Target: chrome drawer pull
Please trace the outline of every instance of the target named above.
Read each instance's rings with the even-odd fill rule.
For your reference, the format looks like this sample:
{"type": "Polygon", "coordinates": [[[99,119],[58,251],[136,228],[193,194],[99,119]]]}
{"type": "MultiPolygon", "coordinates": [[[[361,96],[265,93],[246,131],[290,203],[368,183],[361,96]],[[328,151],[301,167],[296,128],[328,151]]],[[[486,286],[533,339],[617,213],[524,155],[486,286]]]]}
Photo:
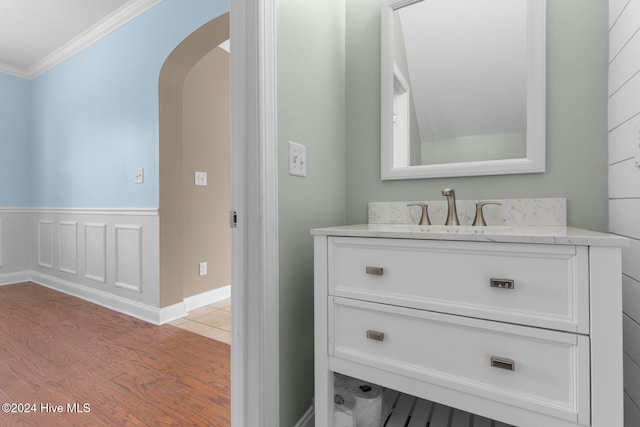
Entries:
{"type": "Polygon", "coordinates": [[[515,283],[515,281],[510,279],[503,279],[491,278],[490,281],[490,286],[494,288],[507,289],[514,289],[515,283]]]}
{"type": "Polygon", "coordinates": [[[384,333],[382,332],[371,330],[367,330],[366,335],[368,339],[376,340],[379,341],[383,341],[384,339],[384,333]]]}
{"type": "Polygon", "coordinates": [[[381,267],[373,267],[367,266],[366,269],[366,274],[375,275],[383,275],[383,268],[381,267]]]}
{"type": "Polygon", "coordinates": [[[508,370],[515,371],[515,361],[501,357],[491,356],[491,366],[494,367],[508,370]]]}

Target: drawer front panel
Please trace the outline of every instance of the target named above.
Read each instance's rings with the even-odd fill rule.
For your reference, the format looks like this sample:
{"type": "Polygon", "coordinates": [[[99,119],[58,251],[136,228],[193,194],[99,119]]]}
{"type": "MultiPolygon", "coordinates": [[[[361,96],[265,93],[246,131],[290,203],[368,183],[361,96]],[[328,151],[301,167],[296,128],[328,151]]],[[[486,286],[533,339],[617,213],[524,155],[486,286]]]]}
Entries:
{"type": "Polygon", "coordinates": [[[351,361],[500,402],[571,421],[589,420],[589,338],[581,335],[513,325],[339,298],[329,297],[330,314],[329,327],[329,356],[351,361]]]}
{"type": "Polygon", "coordinates": [[[330,238],[329,251],[329,291],[331,295],[475,317],[587,334],[589,330],[588,269],[588,250],[584,247],[553,245],[499,244],[480,242],[451,242],[419,240],[356,238],[330,238]]]}

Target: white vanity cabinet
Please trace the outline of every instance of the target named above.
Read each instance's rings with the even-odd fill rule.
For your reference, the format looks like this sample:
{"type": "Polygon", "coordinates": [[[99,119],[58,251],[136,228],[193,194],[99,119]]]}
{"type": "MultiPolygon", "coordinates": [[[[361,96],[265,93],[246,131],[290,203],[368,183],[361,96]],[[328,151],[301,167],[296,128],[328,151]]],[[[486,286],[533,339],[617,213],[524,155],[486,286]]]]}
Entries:
{"type": "Polygon", "coordinates": [[[494,228],[490,231],[463,228],[430,233],[429,228],[362,225],[312,230],[315,237],[315,382],[316,426],[330,426],[333,418],[333,372],[338,372],[408,394],[521,427],[566,427],[570,426],[619,427],[623,426],[621,266],[620,249],[627,241],[619,237],[564,227],[494,228]]]}

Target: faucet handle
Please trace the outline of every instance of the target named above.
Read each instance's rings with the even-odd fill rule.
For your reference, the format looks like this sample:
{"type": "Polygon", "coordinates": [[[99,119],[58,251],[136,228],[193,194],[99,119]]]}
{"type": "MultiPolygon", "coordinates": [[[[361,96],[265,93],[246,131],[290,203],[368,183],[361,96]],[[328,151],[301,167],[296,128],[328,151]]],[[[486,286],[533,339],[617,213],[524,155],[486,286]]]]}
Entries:
{"type": "Polygon", "coordinates": [[[406,205],[409,206],[417,206],[421,207],[421,218],[419,224],[420,225],[431,225],[430,220],[428,214],[428,204],[424,203],[410,203],[406,205]]]}
{"type": "Polygon", "coordinates": [[[483,213],[483,207],[486,205],[490,204],[497,205],[501,205],[501,203],[497,202],[490,201],[486,201],[484,202],[477,202],[476,205],[476,215],[474,221],[472,225],[475,226],[485,226],[487,225],[484,218],[483,213]]]}

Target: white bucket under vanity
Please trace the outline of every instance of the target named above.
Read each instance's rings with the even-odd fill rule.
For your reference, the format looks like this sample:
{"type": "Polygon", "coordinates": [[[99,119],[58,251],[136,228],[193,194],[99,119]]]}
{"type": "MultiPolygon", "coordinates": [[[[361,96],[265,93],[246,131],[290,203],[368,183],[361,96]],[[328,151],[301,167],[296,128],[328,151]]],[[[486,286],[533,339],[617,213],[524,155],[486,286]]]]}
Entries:
{"type": "MultiPolygon", "coordinates": [[[[490,225],[486,227],[401,224],[370,224],[314,229],[315,261],[315,426],[332,426],[334,406],[334,373],[350,376],[423,400],[519,427],[567,427],[572,426],[623,427],[621,249],[628,242],[622,237],[564,226],[562,213],[558,216],[560,225],[490,225]]],[[[489,225],[498,217],[487,215],[489,225]]]]}

